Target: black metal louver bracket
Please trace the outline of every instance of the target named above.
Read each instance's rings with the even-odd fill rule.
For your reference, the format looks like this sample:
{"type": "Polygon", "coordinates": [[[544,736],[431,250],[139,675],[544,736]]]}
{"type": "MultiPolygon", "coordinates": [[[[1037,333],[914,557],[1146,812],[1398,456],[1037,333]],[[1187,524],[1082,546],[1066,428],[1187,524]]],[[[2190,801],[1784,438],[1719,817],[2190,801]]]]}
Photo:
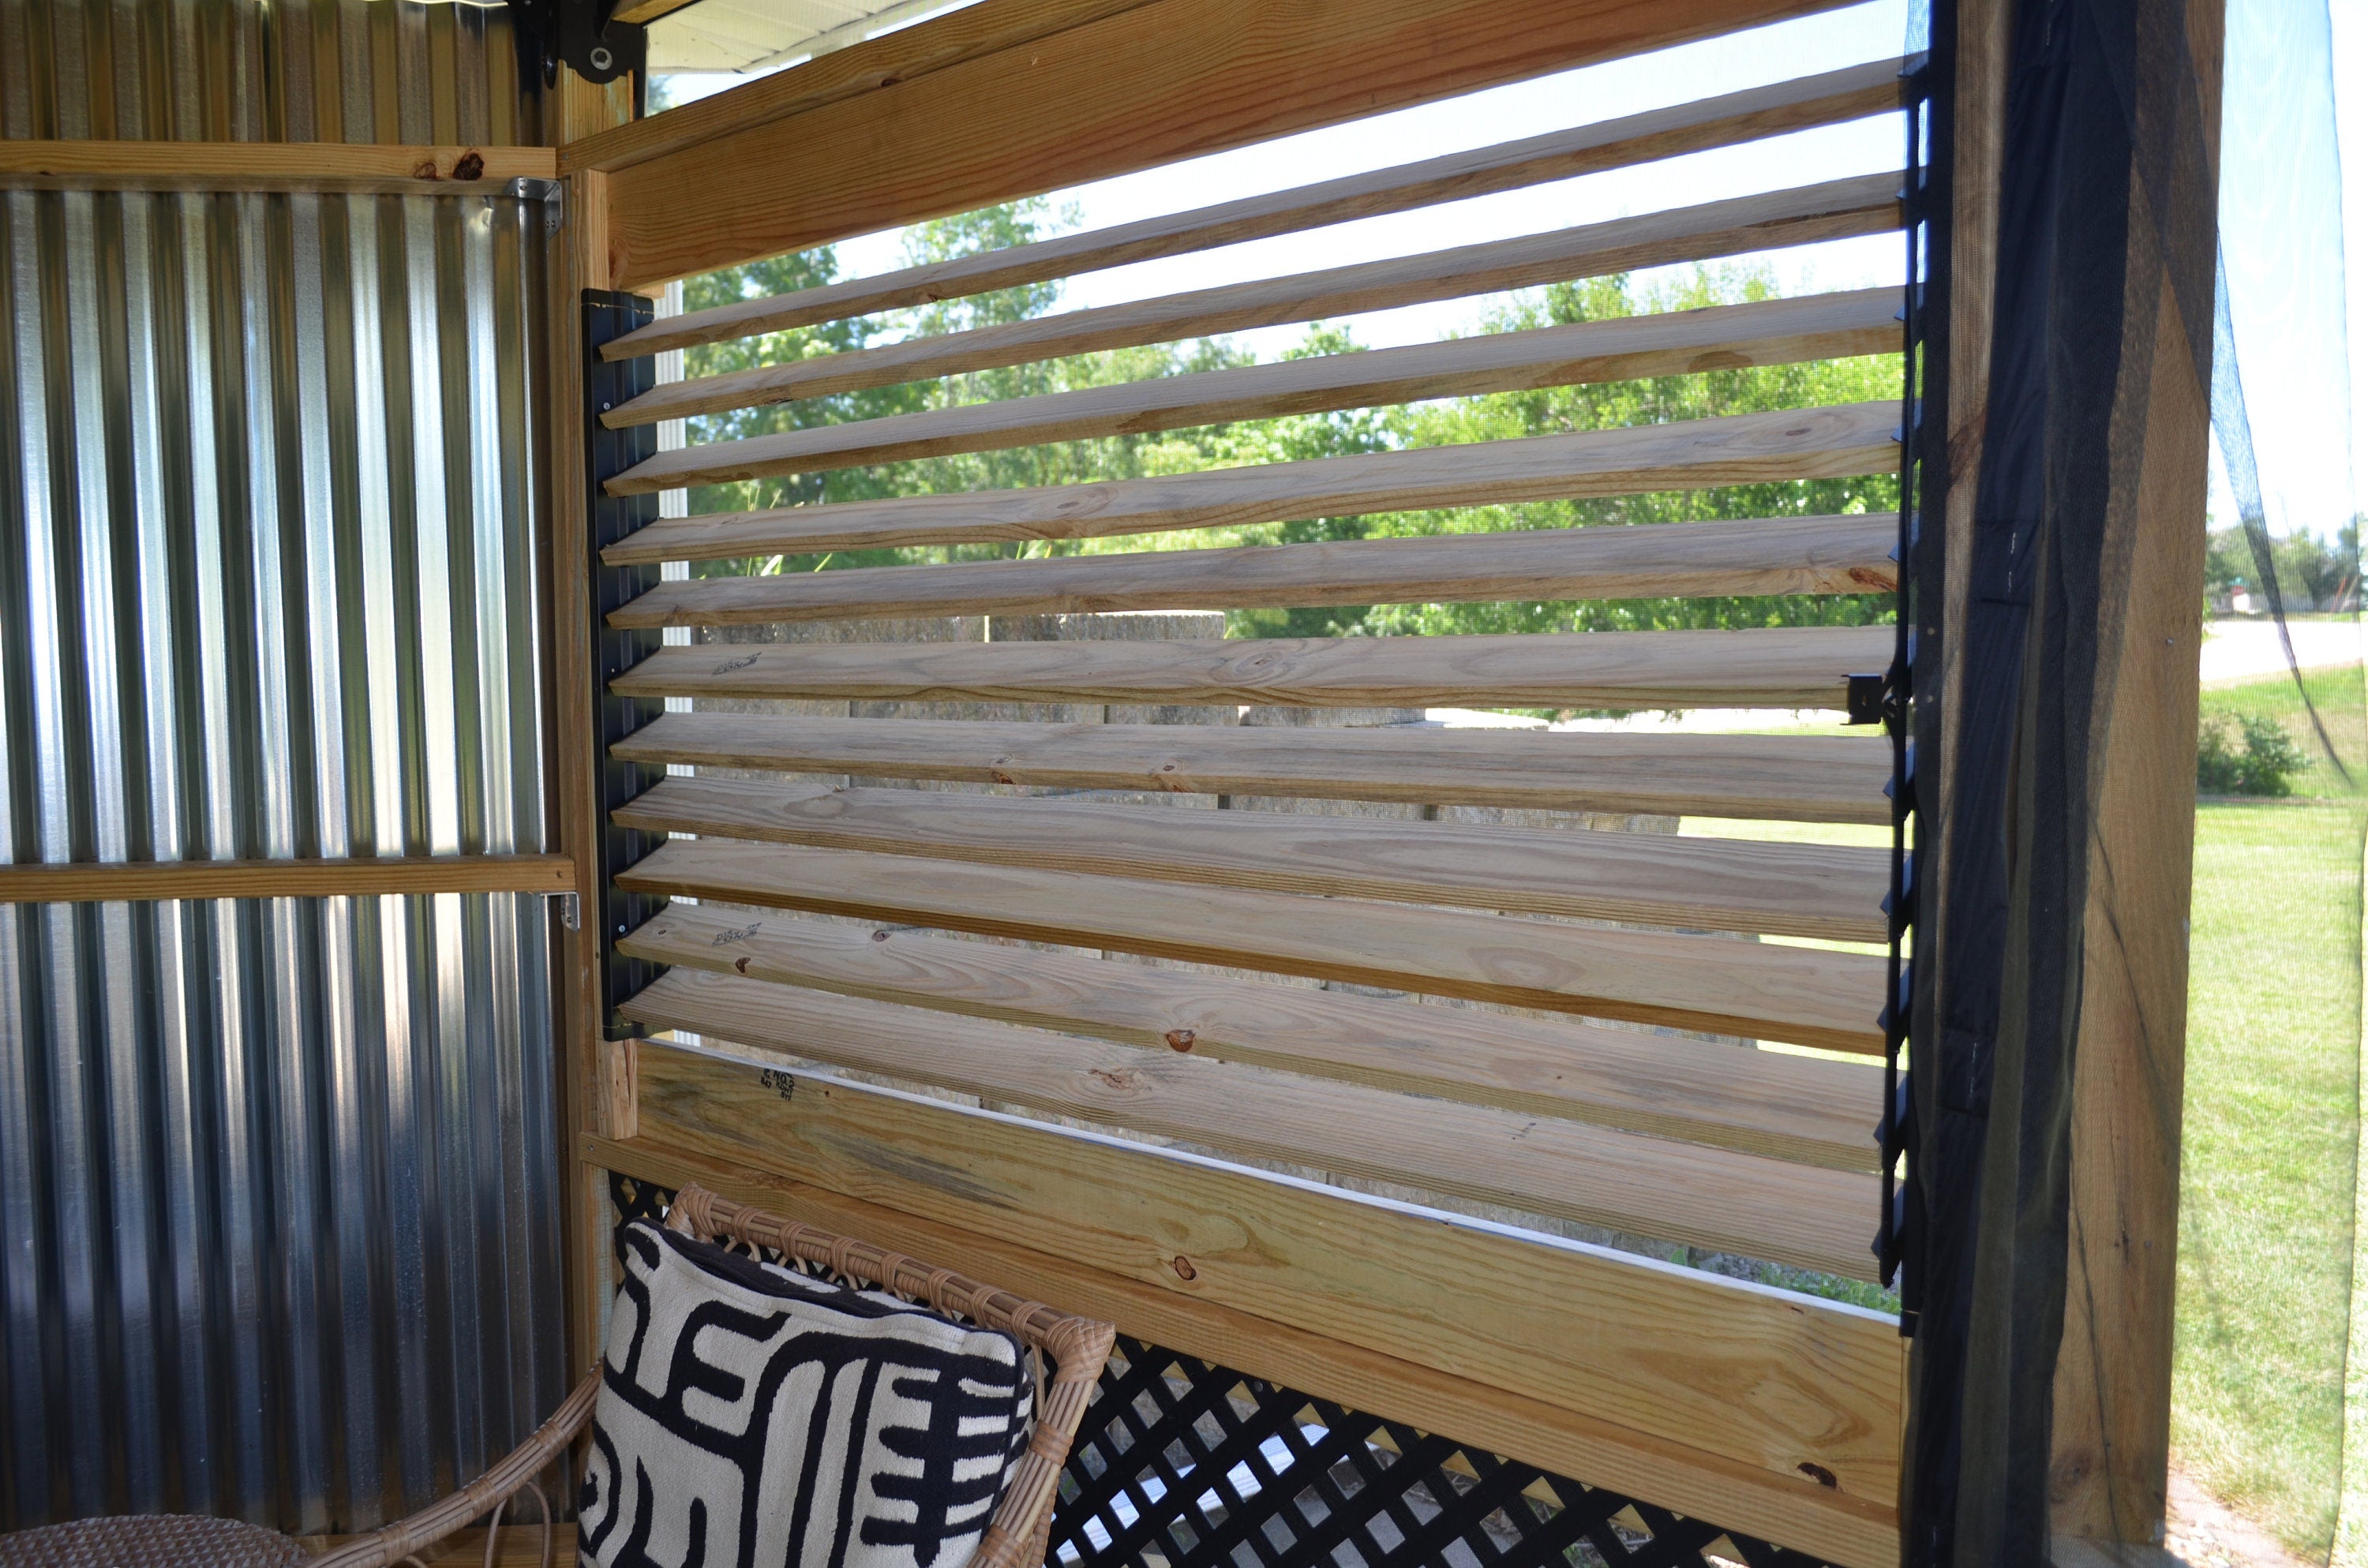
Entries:
{"type": "Polygon", "coordinates": [[[657,518],[655,495],[607,495],[603,483],[656,453],[656,426],[609,429],[599,416],[655,385],[655,366],[650,356],[604,362],[598,347],[653,321],[655,301],[631,294],[586,290],[582,298],[584,356],[587,574],[591,602],[587,608],[592,645],[590,710],[596,721],[601,820],[594,838],[598,891],[589,918],[596,920],[601,962],[604,1034],[609,1039],[625,1039],[644,1032],[618,1017],[619,1006],[663,972],[664,966],[618,953],[616,941],[665,906],[663,896],[623,892],[614,885],[614,877],[663,844],[666,835],[619,828],[609,814],[665,778],[664,767],[620,762],[609,755],[613,744],[664,714],[664,700],[622,698],[610,693],[609,682],[661,647],[662,632],[613,629],[607,620],[610,612],[655,585],[661,574],[655,566],[619,567],[604,563],[600,551],[657,518]]]}
{"type": "Polygon", "coordinates": [[[1884,1282],[1900,1288],[1902,1335],[1915,1335],[1919,1308],[1915,1100],[1909,1044],[1918,1014],[1916,968],[1911,954],[1918,907],[1917,849],[1928,841],[1917,782],[1918,749],[1930,756],[1938,723],[1937,682],[1917,683],[1919,651],[1939,648],[1941,529],[1923,527],[1944,483],[1931,435],[1945,427],[1948,190],[1945,108],[1934,99],[1935,62],[1929,55],[1913,58],[1902,76],[1907,152],[1903,199],[1907,286],[1903,312],[1903,384],[1896,625],[1894,660],[1878,690],[1852,676],[1851,721],[1883,722],[1893,749],[1891,882],[1884,904],[1889,933],[1888,980],[1884,1011],[1885,1085],[1875,1137],[1882,1165],[1882,1193],[1873,1247],[1884,1282]]]}
{"type": "Polygon", "coordinates": [[[616,0],[507,0],[521,75],[536,85],[553,85],[562,63],[588,82],[601,85],[632,73],[636,82],[636,119],[640,114],[639,96],[646,61],[646,27],[613,20],[616,0]]]}

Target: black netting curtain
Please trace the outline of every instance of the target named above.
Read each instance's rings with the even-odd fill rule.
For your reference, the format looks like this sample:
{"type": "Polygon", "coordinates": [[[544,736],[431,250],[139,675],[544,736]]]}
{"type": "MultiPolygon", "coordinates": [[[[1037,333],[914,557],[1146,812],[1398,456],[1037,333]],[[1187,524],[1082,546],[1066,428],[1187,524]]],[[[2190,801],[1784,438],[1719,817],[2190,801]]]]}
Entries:
{"type": "MultiPolygon", "coordinates": [[[[2075,1069],[2084,948],[2100,781],[2134,594],[2164,519],[2142,507],[2142,487],[2183,463],[2200,561],[2206,409],[2212,369],[2219,0],[2021,0],[2009,20],[1992,338],[1948,349],[1989,357],[1979,471],[1952,476],[1945,460],[1925,465],[1925,516],[1938,524],[1952,483],[1976,487],[1961,623],[1946,629],[1963,668],[1947,789],[1940,893],[1918,929],[1940,931],[1938,954],[1919,953],[1912,1089],[1916,1128],[1904,1226],[1917,1330],[1912,1372],[1906,1555],[1912,1564],[2032,1564],[2048,1562],[2052,1392],[2065,1313],[2075,1069]]],[[[1944,6],[1933,17],[1936,54],[1954,49],[1955,19],[1944,6]]]]}

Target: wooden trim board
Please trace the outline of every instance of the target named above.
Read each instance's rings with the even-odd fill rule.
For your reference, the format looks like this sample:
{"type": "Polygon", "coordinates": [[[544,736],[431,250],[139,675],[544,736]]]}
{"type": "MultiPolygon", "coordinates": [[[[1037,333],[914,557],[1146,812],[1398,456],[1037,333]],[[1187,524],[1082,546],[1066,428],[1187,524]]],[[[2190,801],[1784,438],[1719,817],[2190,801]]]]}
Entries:
{"type": "Polygon", "coordinates": [[[566,856],[477,854],[457,856],[28,864],[0,866],[0,903],[97,903],[256,898],[402,896],[450,893],[559,893],[575,890],[575,863],[566,856]]]}
{"type": "MultiPolygon", "coordinates": [[[[1387,1419],[1603,1485],[1665,1507],[1821,1556],[1846,1568],[1896,1568],[1899,1548],[1896,1511],[1888,1501],[1856,1496],[1764,1465],[1725,1458],[1687,1440],[1671,1439],[1555,1406],[1532,1395],[1491,1386],[1240,1310],[1223,1301],[1053,1255],[1013,1240],[999,1222],[971,1229],[834,1190],[781,1172],[778,1156],[766,1161],[773,1169],[709,1156],[654,1137],[592,1141],[586,1153],[609,1169],[674,1187],[694,1180],[721,1194],[790,1218],[892,1247],[1070,1310],[1117,1323],[1123,1332],[1387,1419]]],[[[793,1094],[807,1091],[814,1080],[795,1078],[793,1094]]]]}
{"type": "Polygon", "coordinates": [[[1148,1285],[1211,1301],[1788,1475],[1805,1460],[1830,1471],[1843,1494],[1886,1506],[1896,1486],[1902,1344],[1888,1316],[1594,1247],[1502,1230],[1102,1135],[1053,1128],[820,1076],[797,1078],[789,1096],[759,1081],[759,1068],[653,1044],[643,1071],[644,1135],[685,1152],[755,1166],[964,1229],[974,1228],[1148,1285]]]}
{"type": "Polygon", "coordinates": [[[444,195],[503,195],[515,179],[555,180],[559,155],[550,147],[374,144],[327,142],[42,140],[0,140],[0,189],[194,191],[302,191],[444,195]]]}

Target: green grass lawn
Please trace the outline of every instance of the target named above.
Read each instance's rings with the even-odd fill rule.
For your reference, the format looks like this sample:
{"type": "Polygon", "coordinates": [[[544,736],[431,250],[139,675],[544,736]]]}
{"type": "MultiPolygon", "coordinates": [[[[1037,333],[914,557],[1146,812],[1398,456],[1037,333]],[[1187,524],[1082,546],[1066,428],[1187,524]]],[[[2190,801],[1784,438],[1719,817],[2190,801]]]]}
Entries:
{"type": "MultiPolygon", "coordinates": [[[[2204,692],[2204,722],[2252,713],[2276,718],[2317,758],[2288,801],[2204,800],[2199,803],[2195,846],[2173,1423],[2174,1450],[2192,1477],[2309,1557],[2324,1557],[2334,1540],[2347,1469],[2345,1455],[2346,1354],[2352,1320],[2352,1242],[2359,1128],[2362,807],[2325,756],[2291,676],[2204,692]]],[[[2309,676],[2312,701],[2356,778],[2364,725],[2360,671],[2309,676]]],[[[2356,1480],[2353,1508],[2368,1498],[2356,1480]]]]}
{"type": "Polygon", "coordinates": [[[2341,1487],[2345,1353],[2350,1322],[2358,1067],[2360,812],[2351,800],[2207,801],[2199,805],[2193,898],[2173,1431],[2179,1460],[2197,1481],[2300,1551],[2317,1557],[2328,1550],[2341,1487]]]}

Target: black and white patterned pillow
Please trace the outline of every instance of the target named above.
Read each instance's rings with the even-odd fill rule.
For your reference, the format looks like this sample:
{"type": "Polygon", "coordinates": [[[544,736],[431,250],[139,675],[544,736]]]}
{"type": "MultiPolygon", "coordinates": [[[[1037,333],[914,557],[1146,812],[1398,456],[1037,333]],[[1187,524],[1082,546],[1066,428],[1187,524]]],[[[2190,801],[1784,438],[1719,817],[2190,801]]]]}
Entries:
{"type": "Polygon", "coordinates": [[[975,1550],[1026,1442],[1033,1380],[1016,1337],[947,1321],[877,1291],[858,1291],[638,1221],[620,1230],[627,1271],[613,1309],[579,1515],[582,1560],[599,1568],[962,1568],[975,1550]]]}

